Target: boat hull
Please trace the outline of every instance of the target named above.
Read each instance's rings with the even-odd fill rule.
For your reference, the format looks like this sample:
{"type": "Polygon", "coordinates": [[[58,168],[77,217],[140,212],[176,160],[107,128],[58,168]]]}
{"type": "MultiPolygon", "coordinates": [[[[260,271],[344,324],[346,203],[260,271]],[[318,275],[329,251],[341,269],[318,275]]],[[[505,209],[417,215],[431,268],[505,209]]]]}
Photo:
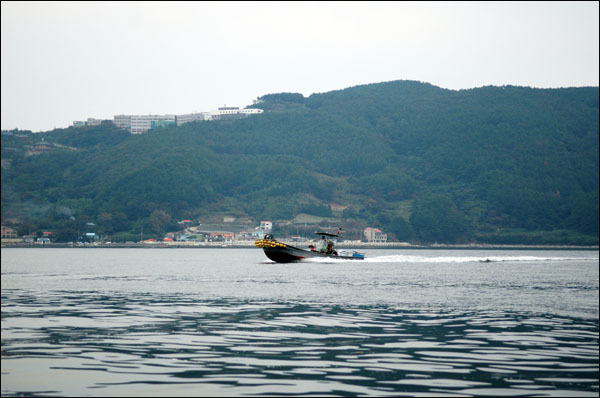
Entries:
{"type": "Polygon", "coordinates": [[[326,258],[350,260],[363,260],[364,256],[357,254],[350,256],[324,253],[316,251],[311,251],[302,249],[275,241],[265,240],[260,240],[255,242],[255,246],[262,248],[266,256],[271,260],[280,263],[287,263],[300,261],[305,259],[316,258],[326,258]]]}

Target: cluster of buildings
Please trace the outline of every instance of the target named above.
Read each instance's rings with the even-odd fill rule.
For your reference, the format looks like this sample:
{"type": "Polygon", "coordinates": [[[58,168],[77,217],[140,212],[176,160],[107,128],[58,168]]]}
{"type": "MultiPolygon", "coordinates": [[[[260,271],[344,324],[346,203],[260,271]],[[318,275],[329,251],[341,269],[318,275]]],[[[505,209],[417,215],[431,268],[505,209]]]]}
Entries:
{"type": "MultiPolygon", "coordinates": [[[[235,233],[231,232],[215,231],[206,230],[202,231],[196,227],[186,228],[181,232],[170,232],[163,238],[161,243],[178,242],[193,242],[202,241],[206,243],[216,243],[231,244],[252,241],[263,238],[265,234],[271,234],[274,224],[270,221],[261,221],[259,226],[255,227],[254,230],[244,230],[235,233]]],[[[372,243],[387,243],[387,234],[383,233],[380,229],[368,227],[363,230],[363,242],[372,243]]],[[[307,239],[296,236],[287,237],[288,240],[297,241],[307,241],[307,239]]],[[[155,239],[146,239],[142,243],[151,244],[161,242],[155,239]]],[[[192,220],[183,220],[178,224],[191,224],[192,220]]]]}
{"type": "Polygon", "coordinates": [[[254,114],[259,114],[263,112],[262,109],[231,107],[224,106],[212,111],[178,115],[171,114],[161,115],[115,115],[113,119],[102,119],[88,118],[87,121],[73,121],[73,127],[93,126],[99,125],[103,122],[111,122],[120,128],[127,129],[133,134],[142,134],[154,128],[173,126],[179,126],[185,123],[197,121],[213,120],[236,119],[245,117],[254,114]]]}
{"type": "MultiPolygon", "coordinates": [[[[235,242],[253,241],[257,239],[262,239],[265,234],[271,234],[274,224],[270,221],[261,221],[259,226],[249,230],[244,230],[237,233],[208,230],[200,231],[197,226],[192,228],[193,220],[184,220],[178,223],[184,227],[184,231],[167,233],[162,242],[195,242],[199,241],[232,244],[235,242]]],[[[29,235],[18,237],[16,232],[13,228],[2,226],[2,240],[17,240],[27,243],[33,243],[40,244],[51,243],[53,238],[53,233],[48,231],[43,233],[39,236],[34,232],[29,235]]],[[[383,243],[387,242],[387,235],[378,229],[369,227],[363,230],[364,240],[369,243],[383,243]]],[[[87,232],[77,238],[87,242],[95,242],[101,238],[93,232],[87,232]]],[[[142,243],[160,243],[155,239],[146,239],[142,243]]],[[[85,226],[88,228],[96,227],[94,223],[89,223],[85,226]]],[[[300,237],[290,237],[293,240],[300,237]]]]}
{"type": "Polygon", "coordinates": [[[39,235],[35,232],[19,237],[14,229],[6,226],[1,226],[1,238],[3,241],[15,243],[16,242],[21,242],[33,244],[44,244],[52,242],[53,233],[49,231],[44,231],[39,235]]]}
{"type": "MultiPolygon", "coordinates": [[[[261,221],[260,225],[251,230],[245,230],[235,233],[227,231],[202,230],[198,227],[191,226],[193,220],[183,220],[178,223],[185,227],[184,231],[176,232],[170,232],[163,238],[162,242],[177,242],[196,241],[230,243],[245,241],[253,241],[257,239],[262,239],[265,234],[271,233],[273,225],[272,221],[261,221]]],[[[231,218],[226,216],[223,220],[224,223],[234,222],[231,218]]],[[[143,243],[153,243],[158,242],[154,239],[148,239],[143,243]]]]}

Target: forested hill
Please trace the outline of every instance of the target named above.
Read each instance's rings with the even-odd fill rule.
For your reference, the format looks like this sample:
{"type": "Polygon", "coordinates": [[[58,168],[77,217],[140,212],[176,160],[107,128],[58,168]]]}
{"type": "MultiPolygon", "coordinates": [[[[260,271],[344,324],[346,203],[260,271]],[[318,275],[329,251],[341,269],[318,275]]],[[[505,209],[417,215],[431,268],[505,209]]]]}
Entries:
{"type": "Polygon", "coordinates": [[[90,220],[102,227],[105,234],[146,231],[159,235],[175,228],[174,221],[215,213],[250,217],[256,220],[291,220],[301,213],[332,218],[332,222],[356,227],[355,233],[364,226],[380,227],[392,238],[405,241],[450,243],[465,242],[515,243],[598,244],[599,87],[546,89],[506,86],[453,91],[414,81],[398,81],[354,87],[305,97],[291,92],[261,96],[256,105],[266,112],[243,119],[189,123],[176,128],[156,129],[142,135],[132,135],[109,124],[103,126],[54,130],[41,135],[24,132],[2,132],[2,223],[22,228],[51,228],[68,231],[90,220]],[[25,157],[23,148],[41,140],[54,146],[51,152],[25,157]],[[344,209],[343,214],[332,213],[331,204],[344,209]]]}

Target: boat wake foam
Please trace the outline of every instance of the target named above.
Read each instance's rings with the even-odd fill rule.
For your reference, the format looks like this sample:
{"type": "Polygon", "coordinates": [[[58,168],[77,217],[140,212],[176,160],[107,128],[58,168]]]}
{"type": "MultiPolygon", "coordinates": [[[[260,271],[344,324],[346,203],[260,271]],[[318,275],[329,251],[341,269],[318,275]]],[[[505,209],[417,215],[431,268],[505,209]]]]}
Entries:
{"type": "MultiPolygon", "coordinates": [[[[367,263],[474,263],[478,262],[483,263],[508,262],[523,262],[558,261],[599,261],[599,257],[561,257],[515,256],[426,256],[404,255],[391,255],[385,256],[370,257],[366,256],[364,260],[356,264],[367,263]]],[[[350,260],[331,258],[310,258],[302,261],[307,262],[332,263],[338,263],[355,262],[350,260]]]]}

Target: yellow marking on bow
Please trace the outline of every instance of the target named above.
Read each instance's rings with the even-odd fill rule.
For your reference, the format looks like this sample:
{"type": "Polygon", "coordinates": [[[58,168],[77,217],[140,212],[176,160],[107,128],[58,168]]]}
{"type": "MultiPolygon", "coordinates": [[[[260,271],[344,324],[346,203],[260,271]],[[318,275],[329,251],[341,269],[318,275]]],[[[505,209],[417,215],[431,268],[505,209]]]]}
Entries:
{"type": "Polygon", "coordinates": [[[264,240],[256,240],[254,243],[256,247],[261,248],[271,248],[280,247],[284,248],[288,246],[284,244],[279,242],[268,240],[262,239],[264,240]]]}

